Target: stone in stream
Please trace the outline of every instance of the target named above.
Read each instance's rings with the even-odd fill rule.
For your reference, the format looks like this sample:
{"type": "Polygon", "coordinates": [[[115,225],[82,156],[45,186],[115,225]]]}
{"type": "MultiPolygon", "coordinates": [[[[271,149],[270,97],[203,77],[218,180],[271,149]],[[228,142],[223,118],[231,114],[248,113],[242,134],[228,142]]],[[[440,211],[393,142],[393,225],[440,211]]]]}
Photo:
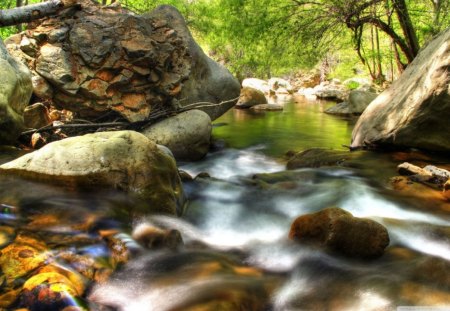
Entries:
{"type": "Polygon", "coordinates": [[[64,139],[47,145],[40,149],[0,166],[0,171],[5,174],[12,174],[34,179],[62,184],[93,188],[103,187],[114,188],[128,192],[146,200],[149,206],[148,213],[161,212],[174,215],[182,212],[185,200],[181,182],[174,159],[158,148],[156,144],[141,134],[133,131],[118,131],[114,132],[102,132],[64,139]]]}
{"type": "Polygon", "coordinates": [[[145,136],[159,144],[163,145],[169,148],[177,160],[199,160],[205,156],[209,150],[212,129],[211,120],[208,114],[203,111],[194,109],[184,112],[172,117],[163,120],[147,128],[142,132],[145,136]]]}
{"type": "Polygon", "coordinates": [[[235,108],[244,109],[252,107],[258,105],[263,105],[268,103],[266,98],[263,92],[257,89],[256,89],[249,87],[243,87],[241,90],[240,96],[235,108]]]}
{"type": "Polygon", "coordinates": [[[325,110],[325,113],[339,115],[359,115],[363,113],[363,112],[368,106],[378,95],[374,93],[356,90],[350,92],[349,97],[347,101],[336,104],[336,105],[325,110]]]}
{"type": "Polygon", "coordinates": [[[450,176],[450,172],[446,170],[432,165],[428,165],[423,168],[419,167],[407,162],[404,162],[397,167],[399,173],[402,175],[410,176],[410,179],[414,181],[420,181],[427,182],[435,184],[443,185],[449,180],[450,176]]]}
{"type": "Polygon", "coordinates": [[[312,148],[301,152],[290,154],[290,158],[287,163],[287,169],[295,169],[307,167],[335,166],[354,167],[359,167],[362,165],[357,160],[362,154],[362,152],[355,151],[355,152],[344,151],[334,150],[319,148],[312,148]]]}
{"type": "Polygon", "coordinates": [[[28,105],[32,92],[31,74],[27,67],[10,56],[6,49],[2,40],[0,38],[0,126],[0,145],[14,143],[24,128],[23,119],[22,115],[25,108],[28,105]]]}
{"type": "Polygon", "coordinates": [[[164,229],[148,223],[144,222],[137,225],[133,230],[132,238],[145,247],[149,249],[167,248],[169,249],[176,250],[183,242],[181,234],[178,230],[174,229],[164,229]]]}
{"type": "Polygon", "coordinates": [[[289,234],[289,238],[296,241],[315,244],[328,249],[350,257],[365,258],[375,258],[380,256],[384,253],[384,249],[389,245],[389,234],[385,227],[373,220],[355,217],[350,213],[342,209],[335,207],[327,208],[316,213],[304,215],[297,218],[292,224],[289,234]]]}
{"type": "Polygon", "coordinates": [[[450,151],[449,121],[450,117],[450,77],[448,69],[450,65],[450,28],[447,28],[424,47],[402,74],[392,85],[375,99],[362,114],[354,128],[352,136],[352,147],[359,147],[369,145],[379,146],[410,147],[440,151],[450,151]]]}
{"type": "Polygon", "coordinates": [[[238,80],[233,77],[228,70],[207,57],[192,37],[182,16],[174,7],[163,5],[144,15],[138,15],[118,5],[105,6],[89,0],[78,0],[79,10],[71,14],[61,14],[34,22],[27,30],[8,41],[8,49],[18,55],[29,67],[35,76],[40,78],[35,78],[35,94],[40,97],[52,100],[56,106],[78,113],[82,118],[94,118],[113,112],[120,115],[131,122],[146,120],[152,112],[165,111],[167,115],[177,109],[199,102],[203,103],[201,108],[214,120],[234,105],[239,95],[240,87],[238,80]]]}

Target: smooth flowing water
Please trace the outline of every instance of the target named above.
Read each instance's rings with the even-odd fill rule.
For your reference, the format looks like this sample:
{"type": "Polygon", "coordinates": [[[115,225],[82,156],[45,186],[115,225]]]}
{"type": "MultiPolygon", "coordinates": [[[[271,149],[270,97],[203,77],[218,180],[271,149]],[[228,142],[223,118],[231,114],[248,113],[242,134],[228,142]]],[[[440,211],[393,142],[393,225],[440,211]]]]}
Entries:
{"type": "MultiPolygon", "coordinates": [[[[248,111],[232,110],[216,121],[213,132],[217,145],[227,145],[198,162],[178,164],[193,176],[206,171],[212,178],[197,178],[183,184],[190,203],[183,217],[177,218],[159,215],[142,215],[131,198],[116,192],[82,192],[16,179],[0,177],[1,228],[0,247],[7,245],[14,235],[22,234],[29,241],[41,245],[35,252],[45,253],[45,262],[82,274],[88,281],[84,296],[64,304],[98,310],[206,311],[227,310],[396,310],[400,306],[450,306],[450,204],[436,191],[421,187],[403,191],[392,190],[388,178],[396,175],[395,166],[405,160],[427,163],[435,163],[448,168],[448,159],[427,156],[416,152],[369,153],[362,168],[323,167],[285,171],[285,153],[290,150],[300,151],[312,147],[340,149],[349,143],[353,121],[327,115],[322,112],[330,103],[285,101],[283,112],[252,113],[248,111]],[[316,247],[297,244],[288,239],[289,228],[295,218],[330,206],[338,206],[358,217],[365,217],[378,221],[389,230],[390,244],[382,258],[368,261],[343,257],[316,247]],[[184,244],[177,248],[144,249],[129,237],[134,227],[146,225],[179,230],[184,244]],[[126,257],[123,249],[130,249],[126,257]]],[[[28,268],[11,261],[14,268],[3,272],[3,293],[19,288],[20,278],[28,268]],[[17,281],[8,281],[13,272],[17,281]]],[[[35,303],[22,297],[16,307],[35,303]]],[[[50,306],[40,303],[33,310],[49,310],[50,306]]],[[[30,254],[21,250],[18,256],[30,254]]]]}

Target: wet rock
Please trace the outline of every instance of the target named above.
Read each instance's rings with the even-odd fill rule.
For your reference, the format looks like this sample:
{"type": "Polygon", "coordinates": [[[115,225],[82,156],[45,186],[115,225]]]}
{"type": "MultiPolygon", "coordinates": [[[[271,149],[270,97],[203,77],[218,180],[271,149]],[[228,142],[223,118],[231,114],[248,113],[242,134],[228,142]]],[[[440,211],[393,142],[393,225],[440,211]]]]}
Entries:
{"type": "Polygon", "coordinates": [[[100,132],[77,137],[72,137],[48,144],[39,150],[33,152],[0,166],[0,170],[4,173],[19,175],[25,177],[63,184],[87,187],[110,187],[122,190],[148,200],[150,208],[149,212],[162,212],[173,214],[180,212],[184,204],[184,194],[174,159],[158,149],[155,143],[151,141],[143,135],[132,131],[119,131],[115,132],[100,132]]]}
{"type": "Polygon", "coordinates": [[[359,152],[354,152],[331,150],[319,148],[312,148],[296,154],[288,160],[287,165],[287,169],[294,169],[308,167],[334,166],[355,167],[359,167],[359,163],[355,160],[362,154],[359,152]]]}
{"type": "Polygon", "coordinates": [[[284,105],[280,104],[259,104],[261,105],[256,105],[251,107],[250,109],[254,111],[283,111],[284,107],[284,105]]]}
{"type": "Polygon", "coordinates": [[[40,267],[44,265],[49,256],[46,246],[42,241],[38,240],[33,237],[19,234],[13,242],[1,250],[0,263],[1,272],[6,276],[7,285],[11,283],[17,278],[23,277],[40,267]]]}
{"type": "Polygon", "coordinates": [[[2,40],[0,38],[0,117],[0,144],[9,144],[14,143],[24,127],[22,115],[25,108],[28,104],[32,93],[31,74],[29,70],[23,65],[10,56],[5,47],[2,40]]]}
{"type": "Polygon", "coordinates": [[[397,171],[398,169],[399,174],[408,176],[415,175],[420,175],[432,177],[432,174],[425,170],[419,167],[407,162],[405,162],[397,166],[397,171]]]}
{"type": "Polygon", "coordinates": [[[34,104],[26,107],[23,114],[24,122],[25,126],[29,128],[31,128],[38,129],[47,125],[51,123],[51,121],[48,115],[48,110],[43,103],[36,103],[34,104]]]}
{"type": "Polygon", "coordinates": [[[168,248],[174,250],[184,243],[183,242],[181,235],[179,231],[174,229],[164,229],[160,228],[148,223],[144,222],[136,226],[133,231],[132,236],[136,241],[145,247],[149,249],[168,248]]]}
{"type": "Polygon", "coordinates": [[[423,168],[419,167],[407,162],[404,162],[397,167],[399,173],[402,175],[410,176],[410,179],[414,181],[425,182],[442,185],[445,184],[450,177],[450,172],[432,165],[428,165],[423,168]]]}
{"type": "Polygon", "coordinates": [[[449,201],[450,201],[450,180],[448,180],[444,185],[443,190],[443,194],[445,198],[449,201]]]}
{"type": "Polygon", "coordinates": [[[183,170],[179,170],[179,174],[181,179],[181,181],[185,182],[192,181],[193,179],[193,177],[187,172],[183,170]]]}
{"type": "Polygon", "coordinates": [[[142,133],[151,140],[157,143],[168,147],[176,159],[185,160],[198,160],[202,158],[208,153],[209,149],[212,128],[210,116],[201,110],[190,110],[163,120],[145,129],[142,133]]]}
{"type": "Polygon", "coordinates": [[[431,150],[450,151],[450,135],[448,135],[448,121],[450,117],[450,95],[448,67],[450,63],[450,49],[448,48],[450,40],[450,28],[440,34],[424,48],[396,81],[373,101],[360,117],[353,131],[352,138],[352,147],[371,145],[379,146],[388,145],[396,147],[412,147],[431,150]]]}
{"type": "Polygon", "coordinates": [[[367,258],[373,258],[381,256],[389,243],[389,236],[385,227],[375,221],[368,219],[353,217],[352,214],[339,208],[334,207],[325,209],[313,214],[309,214],[298,217],[291,226],[289,234],[289,238],[296,241],[315,244],[329,249],[350,257],[367,258]]]}
{"type": "Polygon", "coordinates": [[[69,307],[78,307],[77,298],[83,294],[84,289],[80,288],[64,275],[56,272],[39,272],[26,281],[23,287],[20,299],[20,305],[31,309],[32,310],[43,310],[47,309],[58,310],[69,307]]]}
{"type": "Polygon", "coordinates": [[[256,105],[260,105],[267,104],[267,100],[264,94],[264,93],[259,90],[253,88],[247,87],[243,87],[241,90],[240,96],[235,108],[246,109],[244,108],[249,108],[256,105]]]}
{"type": "Polygon", "coordinates": [[[164,111],[168,114],[179,108],[199,102],[206,102],[217,105],[203,105],[202,109],[214,120],[235,104],[240,90],[239,82],[224,68],[206,56],[193,39],[182,16],[174,7],[162,6],[145,15],[137,15],[120,6],[103,6],[88,0],[77,1],[81,7],[74,15],[60,15],[45,19],[30,26],[27,32],[20,34],[16,40],[9,40],[8,49],[17,53],[36,75],[48,82],[46,86],[36,85],[35,90],[36,95],[44,99],[52,99],[57,106],[75,112],[83,118],[98,117],[112,111],[122,116],[131,122],[145,120],[151,113],[164,111]],[[52,89],[46,89],[50,83],[52,89]]]}

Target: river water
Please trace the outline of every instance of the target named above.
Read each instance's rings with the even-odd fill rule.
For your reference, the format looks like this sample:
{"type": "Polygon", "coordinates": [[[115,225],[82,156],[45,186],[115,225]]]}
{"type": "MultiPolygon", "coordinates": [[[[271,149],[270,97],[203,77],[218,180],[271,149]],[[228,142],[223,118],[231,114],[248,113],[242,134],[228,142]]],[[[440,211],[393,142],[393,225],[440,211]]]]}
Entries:
{"type": "MultiPolygon", "coordinates": [[[[0,177],[0,225],[0,248],[20,234],[42,246],[36,252],[46,253],[45,262],[83,275],[85,287],[83,296],[57,305],[20,297],[13,307],[28,307],[32,310],[62,309],[66,305],[94,310],[210,311],[223,310],[396,310],[401,306],[419,306],[450,307],[450,205],[439,192],[420,185],[407,185],[401,190],[393,190],[388,178],[396,176],[395,165],[407,160],[419,164],[432,163],[448,169],[449,158],[426,155],[413,150],[393,153],[368,153],[361,167],[356,169],[337,167],[308,168],[285,172],[286,152],[318,147],[345,150],[341,145],[349,145],[354,120],[327,115],[322,112],[331,103],[310,101],[285,101],[283,112],[255,113],[233,109],[214,122],[215,149],[204,160],[193,163],[179,163],[180,168],[193,176],[206,171],[211,177],[186,181],[183,186],[190,201],[181,219],[158,215],[142,215],[131,198],[116,192],[88,192],[60,188],[29,181],[0,177]],[[336,205],[359,217],[366,217],[379,222],[387,228],[390,236],[390,244],[381,258],[370,261],[346,258],[315,247],[297,244],[287,239],[290,226],[295,217],[336,205]],[[131,233],[139,225],[179,230],[184,244],[176,248],[145,249],[130,238],[131,233]],[[123,248],[129,248],[128,256],[123,256],[123,248]]],[[[12,271],[3,271],[3,283],[0,294],[11,292],[23,283],[17,275],[27,275],[28,267],[18,264],[13,270],[17,280],[7,280],[12,271]]],[[[4,152],[0,161],[4,162],[17,155],[10,151],[4,152]]]]}

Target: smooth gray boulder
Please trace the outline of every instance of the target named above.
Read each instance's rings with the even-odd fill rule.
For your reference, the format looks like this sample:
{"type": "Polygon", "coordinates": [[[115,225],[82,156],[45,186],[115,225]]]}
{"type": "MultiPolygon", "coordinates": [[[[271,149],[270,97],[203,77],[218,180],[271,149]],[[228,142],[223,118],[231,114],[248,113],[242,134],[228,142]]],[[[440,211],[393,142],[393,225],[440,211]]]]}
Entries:
{"type": "Polygon", "coordinates": [[[450,144],[449,124],[450,116],[450,76],[449,72],[450,64],[450,27],[431,41],[422,49],[414,60],[403,73],[398,80],[393,83],[390,88],[381,93],[368,107],[360,117],[353,131],[351,147],[374,146],[388,145],[398,147],[412,147],[431,150],[450,152],[450,144]]]}
{"type": "Polygon", "coordinates": [[[172,152],[176,159],[181,160],[198,160],[202,158],[207,154],[209,150],[212,127],[210,118],[208,114],[200,110],[190,110],[163,120],[145,129],[143,133],[146,137],[158,144],[166,146],[172,152]]]}
{"type": "Polygon", "coordinates": [[[20,133],[24,129],[23,118],[23,111],[28,104],[32,93],[31,73],[26,66],[20,63],[10,56],[4,45],[0,38],[0,144],[14,144],[20,133]]]}
{"type": "Polygon", "coordinates": [[[68,138],[48,144],[40,149],[0,166],[0,173],[17,175],[27,178],[67,185],[94,188],[115,188],[135,195],[149,202],[149,213],[158,212],[175,215],[182,212],[184,201],[183,190],[176,164],[174,159],[158,148],[156,144],[141,134],[133,131],[117,131],[113,132],[101,132],[68,138]]]}
{"type": "Polygon", "coordinates": [[[325,110],[325,113],[339,115],[361,115],[368,106],[378,95],[375,93],[357,90],[349,92],[349,96],[347,101],[339,103],[325,110]]]}

